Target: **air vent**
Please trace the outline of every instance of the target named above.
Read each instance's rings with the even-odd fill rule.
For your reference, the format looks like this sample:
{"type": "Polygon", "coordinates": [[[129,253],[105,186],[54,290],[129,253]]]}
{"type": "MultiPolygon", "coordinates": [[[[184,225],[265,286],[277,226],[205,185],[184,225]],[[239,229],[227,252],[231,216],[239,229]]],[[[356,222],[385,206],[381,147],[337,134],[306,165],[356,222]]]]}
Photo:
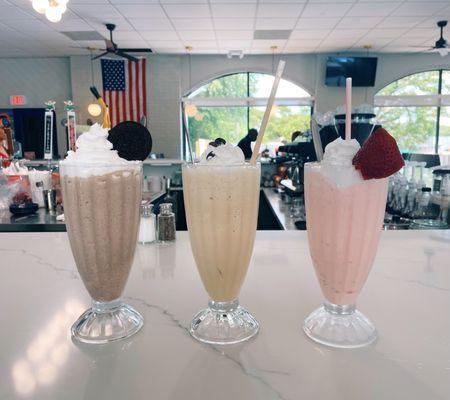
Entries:
{"type": "Polygon", "coordinates": [[[104,38],[101,34],[96,31],[68,31],[64,32],[60,32],[71,39],[75,41],[86,41],[93,40],[91,41],[100,40],[104,40],[104,38]]]}
{"type": "Polygon", "coordinates": [[[289,38],[292,31],[290,30],[255,30],[254,33],[254,39],[258,40],[278,40],[287,39],[289,38]]]}

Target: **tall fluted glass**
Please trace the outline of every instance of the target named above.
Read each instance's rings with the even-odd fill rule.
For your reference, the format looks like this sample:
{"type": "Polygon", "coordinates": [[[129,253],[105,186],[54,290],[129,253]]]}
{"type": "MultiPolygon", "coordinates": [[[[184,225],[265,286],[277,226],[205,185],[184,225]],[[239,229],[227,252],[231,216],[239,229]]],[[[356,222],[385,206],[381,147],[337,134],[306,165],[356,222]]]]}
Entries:
{"type": "Polygon", "coordinates": [[[258,217],[260,180],[260,165],[189,165],[183,165],[183,188],[187,222],[191,246],[201,279],[210,299],[208,308],[199,312],[193,319],[190,331],[193,337],[203,342],[218,344],[238,343],[249,339],[257,334],[259,325],[255,318],[246,310],[239,305],[238,297],[247,272],[253,249],[258,217]]]}
{"type": "Polygon", "coordinates": [[[137,332],[143,326],[143,318],[139,313],[120,299],[128,278],[134,256],[139,226],[139,215],[141,195],[142,164],[138,162],[122,162],[116,163],[106,163],[60,164],[61,182],[66,225],[71,248],[81,278],[92,299],[92,307],[82,314],[72,327],[72,334],[75,339],[87,343],[104,343],[128,337],[137,332]]]}

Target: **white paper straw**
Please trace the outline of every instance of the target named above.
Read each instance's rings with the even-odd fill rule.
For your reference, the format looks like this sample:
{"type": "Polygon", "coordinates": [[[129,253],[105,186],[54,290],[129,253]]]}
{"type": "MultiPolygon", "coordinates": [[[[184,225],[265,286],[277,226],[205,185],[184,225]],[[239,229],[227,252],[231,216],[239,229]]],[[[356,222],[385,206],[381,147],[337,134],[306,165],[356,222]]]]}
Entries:
{"type": "Polygon", "coordinates": [[[346,78],[346,96],[345,129],[345,140],[350,140],[351,138],[351,122],[352,100],[352,78],[346,78]]]}
{"type": "Polygon", "coordinates": [[[255,144],[250,162],[250,164],[255,165],[260,149],[263,137],[269,120],[275,97],[278,86],[285,67],[286,61],[280,60],[278,64],[277,70],[268,101],[261,125],[255,144]]]}

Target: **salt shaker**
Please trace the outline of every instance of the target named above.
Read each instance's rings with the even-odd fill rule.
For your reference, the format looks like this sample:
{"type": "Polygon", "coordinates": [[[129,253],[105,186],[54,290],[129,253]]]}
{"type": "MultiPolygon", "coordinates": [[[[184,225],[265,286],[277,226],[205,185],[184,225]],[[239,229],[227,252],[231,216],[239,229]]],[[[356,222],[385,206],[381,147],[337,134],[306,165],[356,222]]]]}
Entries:
{"type": "Polygon", "coordinates": [[[138,238],[138,242],[142,244],[148,244],[154,242],[156,239],[156,217],[153,211],[153,204],[147,203],[141,204],[141,213],[139,233],[138,238]]]}
{"type": "Polygon", "coordinates": [[[175,215],[172,210],[172,204],[168,203],[161,203],[160,206],[160,212],[158,215],[158,241],[163,243],[166,242],[171,242],[175,240],[176,230],[175,219],[175,215]]]}

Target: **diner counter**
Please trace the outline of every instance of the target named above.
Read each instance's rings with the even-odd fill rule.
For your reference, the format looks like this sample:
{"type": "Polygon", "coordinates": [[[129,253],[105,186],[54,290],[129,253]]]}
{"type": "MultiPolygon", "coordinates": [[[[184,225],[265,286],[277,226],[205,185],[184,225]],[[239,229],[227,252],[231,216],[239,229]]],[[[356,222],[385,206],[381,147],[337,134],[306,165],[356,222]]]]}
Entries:
{"type": "Polygon", "coordinates": [[[191,338],[187,331],[192,317],[208,300],[195,267],[186,232],[178,232],[176,244],[138,246],[134,264],[124,295],[125,300],[141,312],[145,320],[144,328],[131,339],[103,346],[75,345],[70,338],[70,325],[89,304],[89,297],[77,274],[66,233],[1,233],[0,253],[2,272],[0,283],[1,318],[0,347],[0,399],[91,400],[155,399],[186,400],[274,400],[309,400],[449,399],[450,388],[450,231],[384,231],[373,270],[359,298],[358,306],[378,328],[379,339],[368,347],[355,350],[335,350],[316,344],[304,335],[301,328],[303,319],[321,303],[322,298],[309,255],[305,231],[261,231],[257,233],[251,265],[241,293],[241,303],[251,311],[262,324],[258,337],[246,344],[224,348],[201,344],[191,338]]]}

